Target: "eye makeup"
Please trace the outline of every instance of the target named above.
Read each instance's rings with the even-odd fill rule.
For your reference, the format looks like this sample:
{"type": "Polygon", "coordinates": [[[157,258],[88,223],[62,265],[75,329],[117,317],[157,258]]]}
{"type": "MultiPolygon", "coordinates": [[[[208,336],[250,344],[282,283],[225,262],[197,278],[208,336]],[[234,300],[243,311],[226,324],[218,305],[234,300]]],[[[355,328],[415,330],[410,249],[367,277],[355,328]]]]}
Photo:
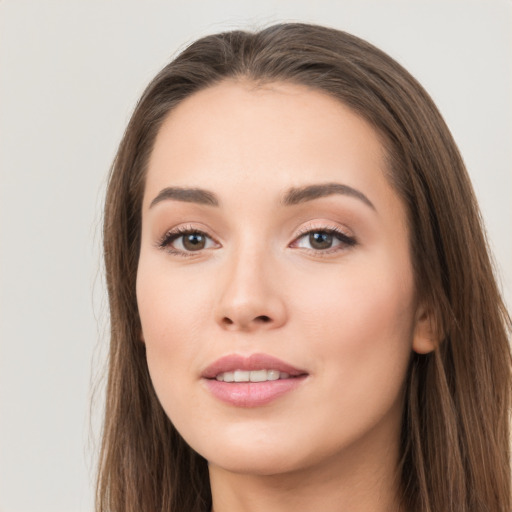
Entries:
{"type": "MultiPolygon", "coordinates": [[[[301,228],[294,236],[293,240],[287,247],[306,252],[315,256],[320,256],[324,257],[336,255],[353,247],[358,243],[355,237],[344,232],[340,227],[334,225],[318,224],[301,228]]],[[[200,229],[192,225],[182,225],[168,231],[157,241],[157,247],[175,256],[182,257],[192,257],[201,255],[207,250],[220,248],[221,244],[208,234],[204,229],[200,229]]]]}
{"type": "Polygon", "coordinates": [[[289,247],[302,249],[319,256],[327,256],[337,254],[350,248],[356,245],[357,241],[354,236],[348,234],[341,230],[338,226],[325,225],[307,226],[301,229],[289,247]]]}
{"type": "Polygon", "coordinates": [[[202,251],[217,247],[221,245],[217,242],[203,230],[197,228],[191,225],[184,225],[172,229],[166,232],[157,244],[158,248],[164,250],[173,255],[183,257],[192,257],[201,253],[202,251]]]}

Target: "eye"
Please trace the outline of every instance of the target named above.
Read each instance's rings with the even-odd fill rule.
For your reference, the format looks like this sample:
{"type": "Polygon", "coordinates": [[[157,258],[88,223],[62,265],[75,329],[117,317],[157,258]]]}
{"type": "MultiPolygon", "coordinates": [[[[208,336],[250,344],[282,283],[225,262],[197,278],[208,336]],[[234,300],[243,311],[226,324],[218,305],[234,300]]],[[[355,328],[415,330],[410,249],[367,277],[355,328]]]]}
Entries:
{"type": "Polygon", "coordinates": [[[311,229],[302,233],[292,244],[291,246],[315,251],[316,252],[335,252],[356,245],[356,239],[346,234],[337,228],[322,228],[320,229],[311,229]]]}
{"type": "Polygon", "coordinates": [[[173,254],[185,256],[191,255],[189,253],[197,252],[214,247],[218,245],[212,238],[202,231],[196,229],[184,228],[179,227],[166,233],[163,238],[159,243],[159,247],[167,250],[173,254]]]}

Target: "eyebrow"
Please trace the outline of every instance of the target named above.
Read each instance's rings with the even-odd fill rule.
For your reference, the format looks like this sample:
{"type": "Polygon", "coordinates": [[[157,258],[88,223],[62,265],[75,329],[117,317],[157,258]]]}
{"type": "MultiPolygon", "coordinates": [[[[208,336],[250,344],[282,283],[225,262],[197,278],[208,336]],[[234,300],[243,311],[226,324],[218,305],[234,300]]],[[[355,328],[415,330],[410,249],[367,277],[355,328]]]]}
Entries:
{"type": "Polygon", "coordinates": [[[161,190],[157,196],[151,201],[150,208],[165,200],[175,200],[185,202],[189,202],[213,206],[219,206],[219,201],[214,193],[203,189],[197,188],[168,187],[161,190]]]}
{"type": "MultiPolygon", "coordinates": [[[[292,206],[316,199],[333,195],[338,194],[356,198],[374,210],[376,209],[372,202],[361,192],[349,186],[337,183],[328,183],[324,184],[314,184],[301,187],[291,188],[282,197],[281,204],[285,206],[292,206]]],[[[215,193],[199,188],[167,187],[160,191],[158,195],[151,201],[150,208],[165,200],[175,200],[185,202],[189,202],[217,207],[221,204],[215,193]]]]}
{"type": "Polygon", "coordinates": [[[282,203],[287,206],[295,205],[315,199],[337,194],[349,196],[358,199],[375,211],[376,209],[372,202],[361,192],[349,186],[337,183],[328,183],[324,184],[315,184],[302,187],[289,189],[284,196],[282,203]]]}

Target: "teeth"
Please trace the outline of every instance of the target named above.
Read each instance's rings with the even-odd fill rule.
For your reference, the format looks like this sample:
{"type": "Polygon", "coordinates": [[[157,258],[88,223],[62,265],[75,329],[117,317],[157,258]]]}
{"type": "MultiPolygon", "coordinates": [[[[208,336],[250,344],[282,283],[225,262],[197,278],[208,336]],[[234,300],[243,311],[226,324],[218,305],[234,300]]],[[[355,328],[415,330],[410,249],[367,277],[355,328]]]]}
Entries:
{"type": "Polygon", "coordinates": [[[250,373],[252,373],[253,372],[239,370],[235,370],[234,375],[234,381],[237,382],[248,382],[250,379],[250,373]]]}
{"type": "Polygon", "coordinates": [[[247,371],[243,370],[236,370],[233,372],[227,372],[221,373],[216,376],[216,381],[233,382],[255,382],[274,381],[280,379],[286,379],[290,377],[288,373],[275,370],[264,370],[247,371]]]}
{"type": "Polygon", "coordinates": [[[249,372],[249,378],[250,382],[262,382],[267,380],[267,370],[261,370],[257,371],[253,371],[249,372]]]}
{"type": "Polygon", "coordinates": [[[233,382],[234,380],[234,373],[232,372],[225,372],[224,375],[224,379],[222,379],[226,382],[233,382]]]}

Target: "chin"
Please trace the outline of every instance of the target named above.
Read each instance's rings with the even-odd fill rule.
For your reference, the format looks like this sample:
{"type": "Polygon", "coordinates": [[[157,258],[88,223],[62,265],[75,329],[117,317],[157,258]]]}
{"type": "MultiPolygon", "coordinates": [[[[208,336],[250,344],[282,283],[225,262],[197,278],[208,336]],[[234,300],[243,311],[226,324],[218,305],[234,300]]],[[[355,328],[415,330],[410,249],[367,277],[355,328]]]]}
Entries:
{"type": "Polygon", "coordinates": [[[207,459],[209,464],[220,468],[231,473],[252,475],[259,476],[273,476],[288,473],[302,469],[307,466],[296,460],[291,460],[285,457],[277,456],[275,454],[259,453],[256,447],[251,453],[247,453],[247,449],[244,453],[235,453],[231,456],[220,456],[207,459]]]}
{"type": "Polygon", "coordinates": [[[267,434],[263,437],[255,434],[242,437],[227,436],[222,439],[211,437],[196,446],[190,445],[207,460],[210,465],[215,466],[231,473],[265,476],[281,475],[306,469],[319,463],[324,455],[325,447],[316,445],[307,440],[288,435],[267,434]]]}

